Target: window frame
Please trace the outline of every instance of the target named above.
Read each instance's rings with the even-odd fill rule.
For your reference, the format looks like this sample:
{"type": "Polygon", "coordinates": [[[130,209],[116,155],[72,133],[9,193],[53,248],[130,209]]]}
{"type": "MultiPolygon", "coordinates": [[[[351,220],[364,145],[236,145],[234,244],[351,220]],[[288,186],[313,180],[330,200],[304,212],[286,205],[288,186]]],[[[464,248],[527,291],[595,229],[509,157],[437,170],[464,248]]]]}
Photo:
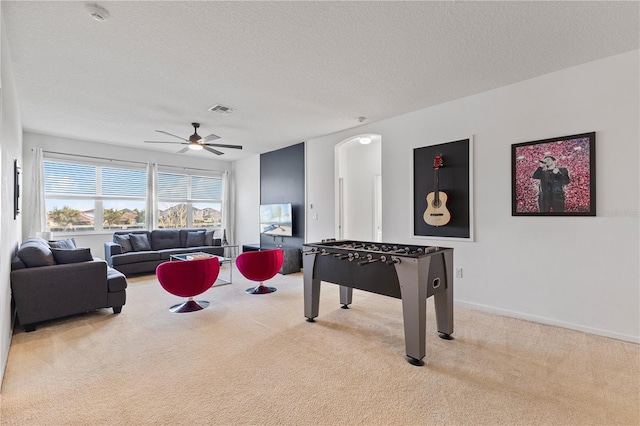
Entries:
{"type": "MultiPolygon", "coordinates": [[[[220,172],[200,169],[182,168],[167,166],[160,166],[157,171],[157,178],[156,180],[159,184],[161,180],[160,174],[168,174],[186,177],[186,195],[184,198],[180,197],[162,197],[159,189],[157,189],[155,200],[155,211],[159,213],[159,207],[161,203],[174,203],[179,204],[184,203],[187,209],[186,216],[186,222],[184,227],[189,228],[218,229],[222,229],[224,206],[224,173],[220,172]],[[194,214],[194,204],[204,203],[219,204],[220,208],[220,224],[209,227],[205,226],[201,227],[196,225],[193,220],[194,214]],[[200,177],[219,180],[219,191],[220,199],[210,198],[193,198],[193,177],[200,177]]],[[[162,227],[165,229],[177,229],[183,226],[176,228],[162,227]]],[[[158,216],[156,226],[160,227],[158,216]]]]}
{"type": "MultiPolygon", "coordinates": [[[[221,230],[225,221],[224,217],[226,172],[220,171],[155,164],[153,168],[147,163],[60,153],[46,153],[42,163],[51,162],[95,167],[96,176],[94,194],[88,195],[53,193],[46,193],[47,180],[44,172],[42,181],[45,206],[49,200],[86,200],[92,203],[94,212],[93,223],[93,230],[59,230],[51,231],[49,221],[45,219],[47,230],[62,236],[68,236],[110,234],[121,229],[115,228],[105,229],[104,218],[104,202],[129,200],[143,203],[146,220],[138,227],[130,229],[147,230],[159,227],[158,220],[159,205],[163,202],[174,203],[185,203],[187,207],[187,218],[185,227],[190,228],[195,227],[212,230],[221,230]],[[127,169],[144,172],[145,180],[144,196],[104,195],[102,186],[103,168],[127,169]],[[160,198],[158,187],[159,175],[163,173],[187,176],[187,198],[177,197],[160,198]],[[208,204],[219,205],[220,222],[211,226],[198,226],[193,223],[194,204],[208,204]],[[193,180],[195,176],[219,180],[219,199],[211,198],[193,198],[193,180]],[[153,206],[149,205],[153,199],[153,206]]],[[[45,216],[49,215],[45,207],[45,216]]]]}
{"type": "MultiPolygon", "coordinates": [[[[46,230],[63,236],[102,234],[108,234],[120,229],[105,229],[104,220],[104,201],[129,201],[142,202],[146,216],[149,194],[147,189],[148,175],[147,164],[106,159],[102,162],[97,159],[68,155],[61,156],[55,155],[46,155],[43,160],[43,188],[45,205],[50,200],[85,200],[92,203],[94,212],[93,221],[93,229],[81,230],[59,230],[51,231],[48,220],[46,220],[46,230]],[[47,162],[54,163],[95,167],[95,181],[94,194],[88,195],[53,193],[46,193],[47,179],[44,169],[47,162]],[[130,170],[144,173],[144,183],[145,187],[143,196],[104,195],[102,186],[103,168],[130,170]],[[118,164],[114,164],[114,160],[118,162],[118,164]]],[[[147,229],[146,221],[140,227],[130,229],[147,229]]],[[[45,213],[48,217],[48,213],[45,206],[45,213]]]]}

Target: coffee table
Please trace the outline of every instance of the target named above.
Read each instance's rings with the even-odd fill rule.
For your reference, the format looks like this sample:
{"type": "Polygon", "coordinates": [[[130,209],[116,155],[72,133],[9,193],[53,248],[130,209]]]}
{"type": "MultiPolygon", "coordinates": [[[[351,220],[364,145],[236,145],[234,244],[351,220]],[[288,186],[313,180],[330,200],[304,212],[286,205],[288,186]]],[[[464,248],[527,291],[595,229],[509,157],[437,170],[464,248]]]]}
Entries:
{"type": "Polygon", "coordinates": [[[192,253],[187,253],[172,255],[170,257],[170,261],[188,261],[206,258],[218,257],[221,267],[225,264],[229,264],[229,280],[219,277],[216,280],[211,286],[216,286],[228,284],[232,283],[233,262],[236,257],[226,257],[216,256],[208,253],[202,252],[194,252],[192,253]]]}

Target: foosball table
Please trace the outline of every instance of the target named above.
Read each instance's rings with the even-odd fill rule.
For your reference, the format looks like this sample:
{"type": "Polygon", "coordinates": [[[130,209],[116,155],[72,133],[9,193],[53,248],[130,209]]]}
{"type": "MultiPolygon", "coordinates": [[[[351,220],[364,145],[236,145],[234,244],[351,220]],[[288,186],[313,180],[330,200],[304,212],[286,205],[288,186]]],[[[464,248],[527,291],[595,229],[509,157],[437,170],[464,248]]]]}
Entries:
{"type": "Polygon", "coordinates": [[[424,365],[426,330],[426,298],[434,296],[437,328],[440,337],[448,340],[452,339],[453,327],[453,248],[342,240],[304,244],[303,258],[304,278],[304,314],[308,322],[314,322],[319,313],[320,283],[324,281],[340,285],[340,302],[345,310],[352,302],[353,288],[401,299],[402,305],[406,353],[409,363],[416,365],[424,365]]]}

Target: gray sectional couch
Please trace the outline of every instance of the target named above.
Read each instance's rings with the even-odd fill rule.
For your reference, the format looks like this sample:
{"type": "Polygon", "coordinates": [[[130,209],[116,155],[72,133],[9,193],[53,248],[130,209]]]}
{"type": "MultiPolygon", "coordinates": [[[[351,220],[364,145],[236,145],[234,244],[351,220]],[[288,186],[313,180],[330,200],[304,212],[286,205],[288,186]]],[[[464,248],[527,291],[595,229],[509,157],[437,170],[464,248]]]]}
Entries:
{"type": "Polygon", "coordinates": [[[29,238],[23,242],[12,261],[10,277],[12,293],[15,304],[18,320],[26,331],[35,331],[36,323],[104,308],[112,308],[115,314],[120,313],[126,299],[127,280],[123,274],[108,266],[104,260],[93,258],[88,248],[77,248],[72,239],[57,244],[38,238],[29,238]]]}
{"type": "Polygon", "coordinates": [[[126,275],[148,273],[155,272],[157,265],[170,260],[170,255],[195,252],[203,252],[220,256],[224,256],[224,249],[221,245],[221,240],[214,237],[214,230],[197,229],[160,229],[149,231],[145,230],[131,231],[118,231],[114,233],[112,242],[104,243],[105,257],[109,265],[126,275]]]}

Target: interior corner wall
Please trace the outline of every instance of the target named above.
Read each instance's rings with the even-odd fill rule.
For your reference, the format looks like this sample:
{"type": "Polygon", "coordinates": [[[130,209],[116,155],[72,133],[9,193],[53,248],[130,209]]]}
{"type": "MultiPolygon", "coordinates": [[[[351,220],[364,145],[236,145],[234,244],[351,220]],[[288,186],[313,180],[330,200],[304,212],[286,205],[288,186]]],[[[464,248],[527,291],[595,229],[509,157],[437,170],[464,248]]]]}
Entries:
{"type": "Polygon", "coordinates": [[[235,244],[242,246],[244,244],[259,244],[260,240],[259,212],[260,198],[260,156],[256,155],[251,157],[234,162],[232,166],[233,173],[235,180],[235,191],[234,195],[235,199],[235,244]]]}
{"type": "Polygon", "coordinates": [[[335,230],[335,183],[326,178],[334,169],[336,144],[357,134],[374,133],[382,135],[383,233],[386,241],[449,246],[455,249],[455,268],[463,268],[463,278],[455,280],[455,306],[463,306],[640,343],[639,203],[640,181],[638,162],[640,134],[639,79],[640,52],[636,50],[556,72],[458,100],[307,141],[307,180],[307,195],[319,219],[307,222],[308,239],[324,238],[335,230]],[[510,152],[513,144],[587,132],[596,131],[597,217],[511,217],[511,175],[510,152]],[[475,242],[442,239],[426,240],[412,237],[412,152],[414,148],[453,141],[471,136],[474,140],[474,206],[475,242]]]}
{"type": "Polygon", "coordinates": [[[14,189],[13,163],[15,159],[22,166],[22,128],[19,110],[19,106],[12,72],[7,39],[2,21],[2,3],[0,2],[0,150],[0,217],[1,221],[0,232],[0,281],[0,388],[6,365],[13,329],[14,314],[11,304],[10,271],[10,262],[21,239],[21,214],[14,219],[13,203],[14,189]]]}
{"type": "Polygon", "coordinates": [[[293,237],[276,237],[268,235],[260,235],[260,243],[262,247],[272,247],[281,246],[301,249],[305,239],[305,144],[301,143],[260,155],[260,196],[261,204],[292,203],[293,227],[293,237]]]}

